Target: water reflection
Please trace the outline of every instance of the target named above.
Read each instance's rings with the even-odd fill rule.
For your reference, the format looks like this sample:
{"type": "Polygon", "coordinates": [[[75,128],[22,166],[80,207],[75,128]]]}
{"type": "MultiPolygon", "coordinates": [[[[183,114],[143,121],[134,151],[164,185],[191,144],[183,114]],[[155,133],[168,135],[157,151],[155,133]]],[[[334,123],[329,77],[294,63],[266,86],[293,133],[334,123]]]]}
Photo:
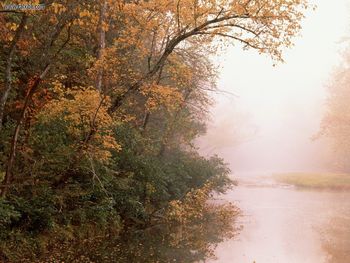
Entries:
{"type": "Polygon", "coordinates": [[[82,244],[72,245],[60,250],[56,255],[52,254],[43,262],[81,262],[88,263],[113,262],[158,263],[177,262],[204,262],[210,258],[214,260],[215,256],[214,252],[217,244],[227,239],[232,239],[239,229],[235,227],[233,220],[225,220],[219,215],[213,214],[204,221],[183,225],[172,226],[165,224],[156,225],[145,230],[131,230],[126,232],[118,238],[100,238],[92,240],[87,240],[82,244]]]}
{"type": "Polygon", "coordinates": [[[328,256],[328,261],[334,263],[350,263],[350,210],[346,210],[343,214],[335,216],[330,220],[327,228],[322,231],[323,235],[322,241],[323,245],[323,249],[327,252],[328,256]]]}
{"type": "Polygon", "coordinates": [[[209,260],[212,262],[229,263],[233,262],[244,263],[292,263],[350,263],[350,192],[319,191],[301,190],[283,185],[274,184],[269,180],[262,178],[252,178],[249,182],[245,181],[238,187],[224,196],[226,200],[238,201],[238,205],[242,210],[241,222],[244,227],[237,240],[231,240],[221,243],[216,250],[217,260],[209,260]]]}
{"type": "Polygon", "coordinates": [[[350,263],[350,192],[317,191],[299,190],[295,188],[276,184],[265,178],[260,178],[245,182],[220,198],[226,201],[236,202],[243,213],[235,220],[225,220],[216,213],[204,221],[180,226],[160,225],[154,226],[145,230],[130,230],[119,238],[103,237],[74,245],[70,245],[60,250],[58,254],[52,253],[45,262],[83,262],[89,263],[110,262],[161,263],[174,262],[189,263],[193,262],[248,263],[350,263]],[[243,229],[238,229],[238,225],[243,225],[243,229]]]}

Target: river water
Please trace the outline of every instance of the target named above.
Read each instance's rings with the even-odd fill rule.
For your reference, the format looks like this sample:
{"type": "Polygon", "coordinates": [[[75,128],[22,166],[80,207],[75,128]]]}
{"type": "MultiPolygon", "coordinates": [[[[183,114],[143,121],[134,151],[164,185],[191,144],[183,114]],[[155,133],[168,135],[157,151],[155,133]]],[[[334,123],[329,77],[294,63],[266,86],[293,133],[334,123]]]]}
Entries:
{"type": "Polygon", "coordinates": [[[238,178],[239,186],[221,197],[222,200],[235,202],[243,211],[237,223],[244,227],[236,238],[224,241],[218,245],[215,251],[216,259],[207,260],[206,262],[239,263],[319,263],[325,262],[340,263],[350,263],[350,192],[344,192],[303,190],[297,189],[290,186],[278,184],[265,177],[251,176],[238,178]]]}
{"type": "Polygon", "coordinates": [[[233,202],[241,209],[240,215],[231,222],[214,220],[188,225],[175,226],[159,225],[143,230],[129,231],[120,236],[101,237],[100,239],[87,240],[84,244],[71,245],[59,251],[58,258],[53,254],[42,262],[102,263],[107,262],[123,263],[127,262],[140,263],[167,263],[173,262],[190,263],[194,262],[229,263],[350,263],[350,192],[300,190],[290,186],[276,183],[266,176],[243,176],[238,178],[239,185],[225,194],[215,197],[214,203],[233,202]]]}

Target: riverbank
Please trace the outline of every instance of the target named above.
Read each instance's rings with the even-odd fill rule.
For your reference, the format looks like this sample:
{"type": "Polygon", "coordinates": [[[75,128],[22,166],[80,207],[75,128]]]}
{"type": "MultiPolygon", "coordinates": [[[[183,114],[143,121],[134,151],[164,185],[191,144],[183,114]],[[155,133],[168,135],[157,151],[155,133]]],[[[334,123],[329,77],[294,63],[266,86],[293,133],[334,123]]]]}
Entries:
{"type": "MultiPolygon", "coordinates": [[[[136,263],[173,262],[195,262],[204,261],[210,258],[214,258],[214,250],[217,245],[227,239],[233,238],[240,230],[235,223],[240,211],[233,203],[228,202],[212,203],[213,195],[218,189],[214,182],[208,182],[201,187],[188,192],[183,198],[170,201],[165,208],[157,213],[153,213],[153,217],[149,220],[140,224],[127,225],[118,221],[103,227],[96,222],[96,224],[72,225],[66,226],[56,224],[46,231],[32,233],[14,227],[5,229],[0,234],[0,262],[42,263],[61,262],[90,263],[111,262],[122,263],[131,261],[136,263]],[[7,238],[3,235],[9,232],[7,238]]],[[[0,231],[2,224],[0,219],[0,231]]]]}
{"type": "Polygon", "coordinates": [[[281,173],[279,174],[272,174],[273,179],[279,183],[293,185],[300,188],[319,189],[343,190],[350,191],[350,174],[322,173],[281,173]]]}

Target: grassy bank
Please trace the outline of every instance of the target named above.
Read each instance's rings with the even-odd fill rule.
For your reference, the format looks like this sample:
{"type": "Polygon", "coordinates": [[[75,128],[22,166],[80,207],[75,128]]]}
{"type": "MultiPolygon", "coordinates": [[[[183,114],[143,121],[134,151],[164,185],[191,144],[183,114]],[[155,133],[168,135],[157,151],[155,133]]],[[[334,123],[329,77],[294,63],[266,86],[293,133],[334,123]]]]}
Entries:
{"type": "Polygon", "coordinates": [[[280,174],[274,174],[273,177],[275,180],[281,183],[290,184],[302,188],[328,189],[341,190],[350,190],[350,174],[316,173],[282,173],[280,174]]]}

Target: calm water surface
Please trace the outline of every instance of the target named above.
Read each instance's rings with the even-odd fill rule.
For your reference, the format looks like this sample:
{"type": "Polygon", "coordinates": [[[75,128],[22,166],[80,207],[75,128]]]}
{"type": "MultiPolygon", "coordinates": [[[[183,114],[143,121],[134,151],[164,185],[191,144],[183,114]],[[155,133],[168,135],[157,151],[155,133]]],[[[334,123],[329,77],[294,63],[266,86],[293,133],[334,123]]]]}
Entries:
{"type": "Polygon", "coordinates": [[[103,237],[99,239],[88,240],[83,244],[73,245],[61,250],[58,258],[62,261],[56,261],[57,257],[53,256],[54,260],[44,262],[102,263],[106,262],[161,263],[173,262],[190,263],[194,262],[227,263],[308,263],[350,263],[350,192],[314,191],[299,190],[286,185],[277,184],[266,177],[254,177],[250,176],[239,178],[240,185],[226,194],[217,197],[215,201],[220,203],[226,201],[234,202],[242,211],[241,215],[232,222],[222,222],[215,220],[184,226],[176,226],[158,225],[146,230],[130,231],[119,237],[103,237]]]}
{"type": "Polygon", "coordinates": [[[295,263],[320,263],[324,262],[345,263],[350,263],[350,193],[343,192],[299,190],[289,186],[277,184],[266,178],[252,177],[248,178],[239,178],[240,185],[220,198],[226,200],[235,202],[242,210],[242,215],[238,221],[244,227],[237,238],[225,241],[219,244],[215,250],[216,260],[212,259],[205,262],[240,263],[295,263]]]}

